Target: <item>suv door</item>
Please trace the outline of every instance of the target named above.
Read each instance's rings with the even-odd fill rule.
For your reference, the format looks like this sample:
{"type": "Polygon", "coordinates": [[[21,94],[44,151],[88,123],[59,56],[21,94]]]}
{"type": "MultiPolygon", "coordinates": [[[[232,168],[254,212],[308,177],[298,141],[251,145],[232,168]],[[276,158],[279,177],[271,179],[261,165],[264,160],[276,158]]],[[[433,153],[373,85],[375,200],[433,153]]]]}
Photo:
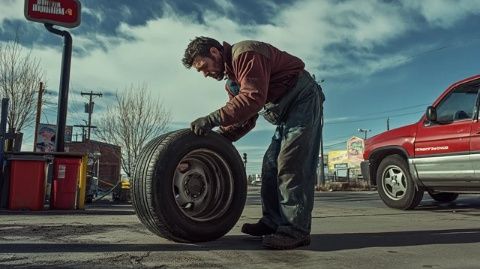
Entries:
{"type": "MultiPolygon", "coordinates": [[[[412,161],[417,171],[419,179],[427,186],[468,186],[475,176],[473,165],[470,158],[470,140],[473,121],[476,110],[478,88],[472,87],[468,84],[463,84],[454,88],[435,106],[437,114],[437,122],[432,122],[425,120],[419,122],[415,143],[415,157],[412,161]]],[[[480,136],[478,145],[480,151],[480,136]]]]}
{"type": "Polygon", "coordinates": [[[480,187],[480,124],[479,120],[480,102],[480,80],[476,80],[471,83],[472,87],[476,87],[478,92],[477,97],[476,106],[476,110],[474,114],[474,119],[472,125],[471,131],[470,152],[470,158],[474,171],[475,177],[474,181],[469,182],[469,186],[480,187]]]}

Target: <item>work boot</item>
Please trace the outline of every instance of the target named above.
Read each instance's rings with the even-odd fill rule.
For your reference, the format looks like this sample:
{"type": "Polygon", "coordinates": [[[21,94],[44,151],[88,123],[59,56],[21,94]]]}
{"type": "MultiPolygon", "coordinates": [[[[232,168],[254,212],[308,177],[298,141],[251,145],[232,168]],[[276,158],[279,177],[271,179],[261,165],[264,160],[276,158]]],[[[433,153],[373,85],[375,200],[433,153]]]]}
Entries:
{"type": "Polygon", "coordinates": [[[293,249],[298,247],[307,246],[310,244],[310,235],[304,235],[298,238],[294,238],[285,234],[275,233],[276,234],[267,235],[263,237],[262,244],[265,248],[279,250],[284,250],[293,249]]]}
{"type": "Polygon", "coordinates": [[[242,226],[241,231],[243,233],[253,236],[261,236],[273,234],[276,231],[265,224],[263,222],[259,221],[258,223],[252,224],[246,223],[242,226]]]}

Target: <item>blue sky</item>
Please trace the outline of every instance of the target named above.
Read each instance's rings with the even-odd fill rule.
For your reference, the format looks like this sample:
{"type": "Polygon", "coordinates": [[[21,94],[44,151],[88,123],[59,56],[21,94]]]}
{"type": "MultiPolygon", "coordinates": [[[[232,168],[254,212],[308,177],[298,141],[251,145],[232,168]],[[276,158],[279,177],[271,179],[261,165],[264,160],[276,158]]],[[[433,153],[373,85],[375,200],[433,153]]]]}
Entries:
{"type": "MultiPolygon", "coordinates": [[[[114,93],[134,84],[146,84],[153,95],[162,99],[172,114],[171,130],[187,127],[190,121],[222,106],[227,101],[222,82],[206,79],[194,71],[185,69],[181,64],[184,48],[193,37],[202,35],[233,43],[246,39],[255,39],[270,43],[303,59],[307,69],[319,79],[326,80],[322,83],[326,96],[324,137],[325,151],[345,148],[344,141],[354,135],[363,136],[357,129],[370,129],[369,136],[385,131],[388,116],[392,128],[417,121],[427,106],[449,85],[459,80],[480,73],[480,35],[477,28],[480,23],[480,7],[477,0],[406,0],[402,1],[384,0],[331,0],[293,0],[271,1],[237,0],[233,1],[219,0],[190,1],[184,0],[150,0],[82,0],[82,24],[72,31],[74,45],[70,89],[68,124],[80,124],[88,117],[83,112],[83,103],[87,100],[78,93],[91,90],[104,93],[104,97],[96,99],[94,121],[113,99],[114,93]]],[[[42,122],[56,122],[56,97],[59,83],[62,40],[44,29],[43,25],[28,21],[23,17],[23,0],[0,0],[0,42],[10,41],[19,31],[21,44],[41,61],[52,102],[46,106],[42,122]]],[[[263,120],[259,120],[256,128],[247,136],[235,144],[241,153],[248,152],[249,160],[247,167],[249,173],[260,173],[262,155],[270,141],[274,128],[263,120]]],[[[26,144],[31,143],[26,133],[26,144]]]]}

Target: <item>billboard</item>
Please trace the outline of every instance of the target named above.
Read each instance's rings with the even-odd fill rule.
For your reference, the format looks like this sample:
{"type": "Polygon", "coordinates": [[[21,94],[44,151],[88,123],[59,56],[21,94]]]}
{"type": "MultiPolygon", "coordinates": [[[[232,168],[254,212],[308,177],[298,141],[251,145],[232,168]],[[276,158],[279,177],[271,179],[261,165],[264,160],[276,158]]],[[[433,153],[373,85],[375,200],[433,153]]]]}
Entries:
{"type": "MultiPolygon", "coordinates": [[[[35,148],[35,152],[55,152],[55,145],[56,139],[55,141],[57,126],[52,124],[46,124],[40,123],[38,127],[38,131],[36,135],[35,148]]],[[[71,126],[66,126],[65,131],[65,142],[71,142],[72,137],[72,133],[73,127],[71,126]]]]}
{"type": "Polygon", "coordinates": [[[364,143],[364,139],[359,138],[359,137],[354,136],[348,140],[347,143],[348,160],[351,165],[354,166],[359,166],[361,161],[363,161],[364,143]]]}
{"type": "Polygon", "coordinates": [[[346,150],[339,150],[335,151],[332,151],[328,152],[328,167],[329,171],[333,171],[335,169],[335,165],[338,164],[348,163],[348,155],[346,150]]]}
{"type": "Polygon", "coordinates": [[[25,0],[25,4],[24,11],[26,19],[32,21],[44,23],[48,23],[65,27],[69,28],[73,28],[79,25],[81,20],[81,3],[77,0],[25,0]]]}

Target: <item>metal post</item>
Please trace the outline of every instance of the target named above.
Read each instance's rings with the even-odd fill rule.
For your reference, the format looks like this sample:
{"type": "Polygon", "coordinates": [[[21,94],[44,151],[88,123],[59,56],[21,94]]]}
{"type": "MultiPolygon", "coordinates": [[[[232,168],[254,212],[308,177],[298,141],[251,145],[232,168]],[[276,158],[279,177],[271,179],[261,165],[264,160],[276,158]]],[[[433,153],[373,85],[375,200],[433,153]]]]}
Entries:
{"type": "Polygon", "coordinates": [[[34,153],[36,150],[36,146],[38,129],[40,121],[41,115],[41,111],[43,95],[44,88],[43,87],[43,82],[40,82],[38,97],[37,104],[37,109],[35,123],[35,129],[34,136],[33,149],[34,153]]]}
{"type": "Polygon", "coordinates": [[[324,168],[325,164],[324,160],[323,133],[323,106],[322,104],[321,114],[320,121],[321,119],[320,128],[320,152],[321,156],[320,161],[320,182],[321,186],[325,186],[325,177],[324,168]]]}
{"type": "MultiPolygon", "coordinates": [[[[323,130],[324,121],[323,108],[323,102],[325,101],[325,97],[323,99],[320,104],[321,108],[320,113],[320,165],[319,163],[320,169],[319,177],[317,180],[317,189],[320,190],[320,186],[325,186],[325,175],[324,168],[325,164],[324,159],[324,151],[323,130]]],[[[318,82],[317,83],[320,88],[320,94],[324,97],[323,90],[320,84],[324,82],[326,80],[322,79],[318,82]]],[[[313,78],[316,82],[316,78],[314,74],[313,78]]]]}
{"type": "Polygon", "coordinates": [[[57,127],[56,136],[56,152],[64,152],[66,119],[67,113],[68,97],[70,74],[71,59],[72,49],[72,38],[69,32],[60,30],[53,28],[53,25],[46,23],[45,26],[48,31],[53,33],[64,37],[64,47],[62,59],[62,64],[60,84],[58,99],[57,127]]]}
{"type": "Polygon", "coordinates": [[[9,99],[7,98],[3,98],[2,101],[1,113],[0,126],[0,208],[6,208],[8,199],[7,200],[9,189],[8,179],[5,177],[4,170],[4,163],[5,163],[4,159],[5,157],[4,150],[6,131],[7,120],[9,99]]]}

